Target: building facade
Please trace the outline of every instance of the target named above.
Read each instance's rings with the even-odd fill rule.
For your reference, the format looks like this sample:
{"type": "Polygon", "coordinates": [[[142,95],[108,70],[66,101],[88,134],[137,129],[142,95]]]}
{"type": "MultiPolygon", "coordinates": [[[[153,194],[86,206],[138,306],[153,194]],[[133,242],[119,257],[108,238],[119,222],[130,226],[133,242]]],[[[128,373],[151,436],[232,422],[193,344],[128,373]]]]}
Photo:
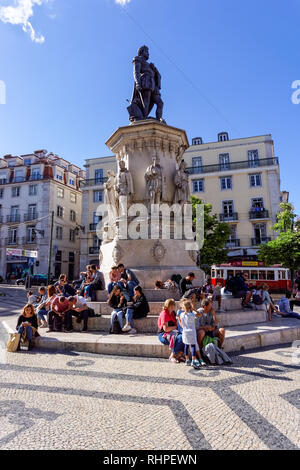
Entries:
{"type": "Polygon", "coordinates": [[[7,155],[0,159],[0,230],[1,236],[0,259],[0,275],[4,278],[13,278],[20,277],[28,272],[35,274],[47,274],[51,233],[51,214],[54,213],[52,253],[51,272],[56,278],[61,272],[66,273],[71,280],[79,275],[79,264],[82,196],[78,183],[85,178],[85,172],[78,167],[52,153],[48,154],[46,150],[41,150],[27,155],[17,156],[7,155]],[[36,252],[35,257],[31,257],[32,252],[36,252]]]}
{"type": "MultiPolygon", "coordinates": [[[[201,137],[192,139],[192,144],[186,151],[183,157],[187,164],[187,171],[190,175],[190,184],[191,194],[212,205],[212,212],[218,215],[219,220],[230,224],[232,232],[227,244],[230,259],[236,259],[255,260],[259,245],[272,239],[274,235],[271,229],[276,220],[276,216],[280,209],[280,202],[286,198],[286,193],[280,190],[280,179],[279,160],[274,154],[274,145],[271,134],[230,140],[226,131],[219,134],[216,142],[204,143],[201,137]]],[[[100,242],[96,233],[98,218],[96,214],[97,206],[103,199],[103,186],[106,180],[108,170],[116,170],[116,157],[93,158],[86,161],[87,180],[80,183],[83,195],[83,216],[82,223],[87,229],[87,234],[81,242],[81,268],[93,261],[98,261],[100,242]]]]}
{"type": "Polygon", "coordinates": [[[116,159],[114,156],[108,157],[87,159],[85,164],[86,172],[86,179],[80,182],[80,188],[82,191],[82,224],[85,228],[85,234],[82,234],[81,238],[80,257],[80,266],[81,270],[85,270],[86,265],[91,264],[99,265],[99,256],[101,241],[98,237],[96,231],[97,225],[99,221],[99,217],[97,214],[97,208],[104,200],[104,184],[107,180],[107,170],[113,170],[116,175],[117,169],[117,164],[116,159]]]}
{"type": "Polygon", "coordinates": [[[204,143],[200,137],[192,139],[192,145],[185,153],[184,157],[187,163],[191,181],[191,193],[203,201],[212,205],[212,212],[218,214],[220,220],[230,224],[232,232],[227,244],[230,258],[255,259],[259,245],[269,241],[275,236],[271,228],[276,221],[276,216],[280,209],[280,202],[285,198],[280,188],[280,179],[279,160],[274,154],[274,143],[271,134],[260,136],[230,140],[227,132],[219,133],[217,142],[204,143]]]}

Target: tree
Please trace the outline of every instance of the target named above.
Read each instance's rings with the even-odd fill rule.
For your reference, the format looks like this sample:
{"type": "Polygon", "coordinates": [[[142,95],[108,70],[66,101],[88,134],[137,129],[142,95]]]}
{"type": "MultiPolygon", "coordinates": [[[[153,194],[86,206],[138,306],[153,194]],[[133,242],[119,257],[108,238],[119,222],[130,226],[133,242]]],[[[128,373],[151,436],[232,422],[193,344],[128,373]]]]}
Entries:
{"type": "MultiPolygon", "coordinates": [[[[219,222],[217,214],[212,214],[212,208],[211,204],[204,204],[204,243],[202,248],[200,251],[199,261],[198,265],[208,274],[213,264],[220,264],[223,262],[227,261],[228,250],[225,246],[231,233],[231,229],[229,224],[223,222],[219,222]]],[[[203,204],[201,200],[193,196],[191,198],[191,202],[193,206],[193,220],[194,228],[196,225],[196,204],[203,204]]]]}
{"type": "Polygon", "coordinates": [[[297,216],[293,211],[293,206],[288,203],[280,203],[281,210],[277,216],[277,221],[272,228],[276,232],[278,233],[278,237],[266,244],[260,246],[258,255],[260,260],[264,261],[268,265],[276,264],[277,263],[290,270],[292,279],[293,279],[295,270],[297,270],[300,266],[300,239],[299,222],[294,222],[297,216]]]}

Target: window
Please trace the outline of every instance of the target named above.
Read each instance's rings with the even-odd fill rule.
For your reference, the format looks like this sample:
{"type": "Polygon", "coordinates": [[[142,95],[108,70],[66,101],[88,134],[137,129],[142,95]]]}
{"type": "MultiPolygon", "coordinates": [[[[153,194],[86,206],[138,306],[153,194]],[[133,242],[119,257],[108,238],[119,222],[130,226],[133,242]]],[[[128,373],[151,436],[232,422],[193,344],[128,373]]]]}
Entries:
{"type": "Polygon", "coordinates": [[[71,210],[70,213],[70,220],[74,222],[76,222],[76,212],[73,210],[71,210]]]}
{"type": "Polygon", "coordinates": [[[254,234],[255,242],[256,244],[260,244],[266,240],[267,232],[266,224],[255,224],[253,228],[254,230],[254,234]]]}
{"type": "Polygon", "coordinates": [[[16,182],[22,182],[24,178],[24,175],[23,170],[16,170],[14,173],[14,177],[13,181],[16,182]]]}
{"type": "Polygon", "coordinates": [[[75,256],[74,252],[69,252],[69,262],[74,263],[75,261],[75,256]]]}
{"type": "Polygon", "coordinates": [[[232,177],[230,176],[228,177],[226,177],[220,178],[220,184],[221,190],[231,190],[232,188],[232,177]]]}
{"type": "Polygon", "coordinates": [[[260,172],[259,174],[255,174],[249,175],[250,183],[250,187],[255,187],[262,186],[261,176],[260,172]]]}
{"type": "Polygon", "coordinates": [[[36,239],[36,235],[35,226],[31,226],[27,228],[26,235],[26,239],[27,243],[34,243],[36,239]]]}
{"type": "Polygon", "coordinates": [[[19,206],[11,206],[10,217],[10,222],[19,222],[20,220],[19,210],[19,206]]]}
{"type": "Polygon", "coordinates": [[[103,169],[99,169],[95,170],[95,183],[101,183],[103,180],[103,169]]]}
{"type": "Polygon", "coordinates": [[[31,170],[30,180],[39,180],[41,177],[40,173],[40,169],[38,168],[34,169],[31,170]]]}
{"type": "Polygon", "coordinates": [[[31,159],[25,159],[24,162],[25,167],[26,166],[30,166],[31,164],[31,159]]]}
{"type": "Polygon", "coordinates": [[[203,141],[201,137],[196,137],[198,138],[193,138],[192,141],[192,145],[202,145],[203,143],[203,141]]]}
{"type": "Polygon", "coordinates": [[[61,188],[57,188],[57,197],[60,198],[64,198],[64,189],[61,188]]]}
{"type": "Polygon", "coordinates": [[[224,141],[228,141],[229,139],[228,133],[226,132],[221,132],[223,133],[219,133],[218,136],[218,141],[220,142],[224,141]]]}
{"type": "Polygon", "coordinates": [[[95,236],[94,234],[93,239],[93,247],[98,248],[99,248],[101,244],[101,241],[96,234],[95,236]]]}
{"type": "Polygon", "coordinates": [[[37,208],[36,204],[32,204],[28,206],[28,220],[35,220],[33,219],[37,218],[37,208]]]}
{"type": "Polygon", "coordinates": [[[98,190],[94,191],[93,197],[93,201],[96,202],[103,202],[103,191],[101,190],[98,190]]]}
{"type": "Polygon", "coordinates": [[[230,169],[230,158],[229,153],[224,153],[226,154],[220,154],[219,157],[220,170],[226,170],[230,169]]]}
{"type": "Polygon", "coordinates": [[[15,228],[11,229],[10,229],[8,233],[8,240],[9,244],[16,244],[17,240],[17,229],[15,228]]]}
{"type": "Polygon", "coordinates": [[[57,206],[57,217],[63,218],[64,212],[64,210],[62,206],[57,206]]]}
{"type": "Polygon", "coordinates": [[[223,213],[226,218],[229,218],[233,216],[234,210],[234,202],[232,200],[222,201],[223,211],[223,213]]]}
{"type": "Polygon", "coordinates": [[[264,208],[264,204],[262,196],[257,198],[252,198],[251,201],[251,206],[252,210],[256,210],[256,208],[262,209],[264,208]]]}
{"type": "Polygon", "coordinates": [[[193,159],[192,157],[192,162],[193,172],[197,174],[202,172],[202,157],[194,157],[193,159]]]}
{"type": "Polygon", "coordinates": [[[70,193],[70,200],[72,203],[76,203],[76,194],[74,193],[70,193]]]}
{"type": "Polygon", "coordinates": [[[56,253],[55,260],[56,261],[60,262],[61,260],[62,262],[62,251],[58,250],[56,253]]]}
{"type": "Polygon", "coordinates": [[[12,190],[12,197],[19,197],[20,195],[20,187],[13,187],[12,190]]]}
{"type": "Polygon", "coordinates": [[[259,161],[258,150],[249,150],[248,153],[248,157],[249,167],[255,167],[259,166],[259,161]]]}
{"type": "Polygon", "coordinates": [[[29,188],[29,194],[30,196],[34,196],[37,195],[37,189],[38,185],[30,185],[29,188]]]}
{"type": "Polygon", "coordinates": [[[71,242],[75,242],[75,238],[76,232],[74,229],[70,229],[69,236],[69,241],[71,242]]]}
{"type": "Polygon", "coordinates": [[[56,239],[62,240],[63,236],[63,228],[59,226],[57,226],[56,229],[56,239]]]}
{"type": "Polygon", "coordinates": [[[0,185],[6,184],[7,180],[6,177],[2,177],[1,175],[0,180],[0,185]]]}
{"type": "Polygon", "coordinates": [[[56,175],[56,179],[60,180],[58,181],[63,181],[63,174],[61,172],[57,172],[56,175]]]}
{"type": "Polygon", "coordinates": [[[4,194],[4,189],[0,189],[0,198],[3,198],[4,194]]]}
{"type": "Polygon", "coordinates": [[[193,192],[195,193],[204,192],[204,179],[199,179],[201,180],[193,180],[193,192]]]}
{"type": "Polygon", "coordinates": [[[75,186],[75,180],[70,178],[69,180],[69,184],[73,186],[75,186]]]}

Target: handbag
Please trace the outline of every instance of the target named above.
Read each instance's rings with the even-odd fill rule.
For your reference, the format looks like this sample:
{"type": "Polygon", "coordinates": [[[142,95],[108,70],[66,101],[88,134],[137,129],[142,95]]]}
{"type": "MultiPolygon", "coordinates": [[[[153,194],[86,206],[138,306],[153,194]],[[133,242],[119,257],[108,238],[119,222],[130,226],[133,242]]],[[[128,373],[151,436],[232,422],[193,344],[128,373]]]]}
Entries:
{"type": "Polygon", "coordinates": [[[7,352],[16,352],[18,349],[19,344],[21,335],[18,333],[14,333],[10,334],[10,337],[7,343],[7,347],[6,348],[7,352]]]}

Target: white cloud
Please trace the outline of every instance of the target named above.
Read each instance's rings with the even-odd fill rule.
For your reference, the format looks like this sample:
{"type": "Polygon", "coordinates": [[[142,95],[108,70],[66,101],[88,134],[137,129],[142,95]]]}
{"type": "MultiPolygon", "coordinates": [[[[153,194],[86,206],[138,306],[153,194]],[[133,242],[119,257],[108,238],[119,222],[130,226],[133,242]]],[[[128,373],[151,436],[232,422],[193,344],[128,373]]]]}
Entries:
{"type": "Polygon", "coordinates": [[[130,2],[132,0],[115,0],[115,3],[120,4],[122,6],[124,6],[130,2]]]}
{"type": "Polygon", "coordinates": [[[34,14],[33,9],[35,5],[39,6],[45,3],[49,0],[13,0],[13,5],[5,6],[0,6],[0,20],[5,23],[9,23],[15,25],[21,25],[24,32],[28,33],[33,41],[37,43],[42,43],[45,41],[45,37],[41,34],[37,34],[29,20],[34,14]]]}

